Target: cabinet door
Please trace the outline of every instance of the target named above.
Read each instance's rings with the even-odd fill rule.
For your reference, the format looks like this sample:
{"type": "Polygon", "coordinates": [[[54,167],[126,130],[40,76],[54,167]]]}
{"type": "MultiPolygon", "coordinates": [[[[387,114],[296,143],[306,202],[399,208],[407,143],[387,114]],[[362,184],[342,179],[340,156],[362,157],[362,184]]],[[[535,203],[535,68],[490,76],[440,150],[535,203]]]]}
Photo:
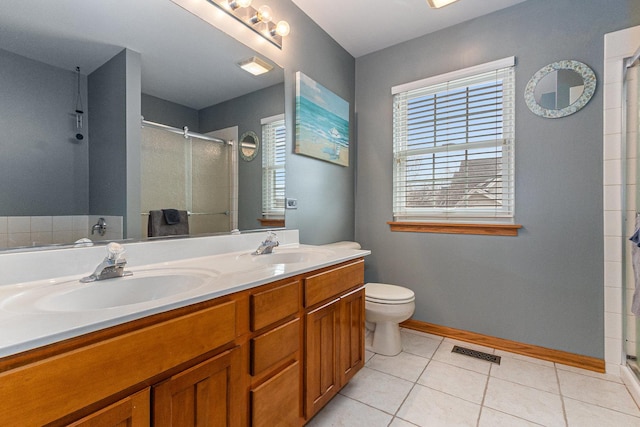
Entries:
{"type": "Polygon", "coordinates": [[[345,385],[364,365],[365,353],[364,339],[365,301],[365,291],[363,287],[340,298],[340,349],[339,353],[340,373],[340,382],[341,386],[345,385]]]}
{"type": "Polygon", "coordinates": [[[306,338],[305,342],[306,352],[305,383],[305,414],[307,421],[339,391],[339,372],[337,356],[339,345],[339,298],[310,312],[306,316],[306,338]]]}
{"type": "Polygon", "coordinates": [[[115,403],[80,420],[69,425],[69,427],[146,427],[150,425],[150,392],[148,388],[144,390],[115,403]]]}
{"type": "Polygon", "coordinates": [[[239,386],[241,370],[240,349],[236,347],[184,371],[153,387],[154,399],[153,405],[154,425],[160,427],[168,426],[179,427],[204,426],[212,427],[240,425],[238,408],[242,408],[242,392],[239,386]]]}
{"type": "Polygon", "coordinates": [[[300,363],[296,361],[285,369],[251,391],[251,427],[293,427],[300,424],[300,363]]]}

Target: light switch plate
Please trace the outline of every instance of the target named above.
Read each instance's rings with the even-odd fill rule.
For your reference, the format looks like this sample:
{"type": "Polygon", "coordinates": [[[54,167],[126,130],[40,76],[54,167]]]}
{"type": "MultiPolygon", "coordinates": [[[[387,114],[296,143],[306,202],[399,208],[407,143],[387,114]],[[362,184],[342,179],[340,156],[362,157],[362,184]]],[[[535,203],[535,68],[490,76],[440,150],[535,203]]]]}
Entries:
{"type": "Polygon", "coordinates": [[[297,199],[293,198],[287,198],[286,197],[285,202],[286,209],[297,209],[297,199]]]}

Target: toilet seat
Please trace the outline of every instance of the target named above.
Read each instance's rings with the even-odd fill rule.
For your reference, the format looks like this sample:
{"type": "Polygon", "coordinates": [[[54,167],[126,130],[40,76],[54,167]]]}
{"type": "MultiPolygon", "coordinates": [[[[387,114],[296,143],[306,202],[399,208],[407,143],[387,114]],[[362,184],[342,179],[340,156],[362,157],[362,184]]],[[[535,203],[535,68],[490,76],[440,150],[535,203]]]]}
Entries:
{"type": "Polygon", "coordinates": [[[371,302],[379,304],[404,304],[412,302],[415,300],[415,293],[409,289],[400,286],[378,283],[367,283],[365,286],[365,300],[371,302]]]}

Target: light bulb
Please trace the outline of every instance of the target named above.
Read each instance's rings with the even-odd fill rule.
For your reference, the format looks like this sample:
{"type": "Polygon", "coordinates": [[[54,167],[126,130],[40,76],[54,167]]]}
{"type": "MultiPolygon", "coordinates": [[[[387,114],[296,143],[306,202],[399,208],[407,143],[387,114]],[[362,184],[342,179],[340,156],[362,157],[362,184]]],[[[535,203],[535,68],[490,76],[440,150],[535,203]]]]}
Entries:
{"type": "Polygon", "coordinates": [[[229,7],[233,10],[235,10],[239,8],[245,8],[250,6],[252,2],[252,0],[228,0],[227,3],[229,7]]]}
{"type": "Polygon", "coordinates": [[[263,5],[258,8],[258,9],[256,17],[257,17],[257,21],[265,22],[266,23],[271,22],[272,18],[273,20],[272,9],[267,5],[263,5]]]}
{"type": "Polygon", "coordinates": [[[285,21],[280,21],[276,24],[275,33],[278,35],[284,37],[288,35],[290,31],[290,25],[285,21]]]}

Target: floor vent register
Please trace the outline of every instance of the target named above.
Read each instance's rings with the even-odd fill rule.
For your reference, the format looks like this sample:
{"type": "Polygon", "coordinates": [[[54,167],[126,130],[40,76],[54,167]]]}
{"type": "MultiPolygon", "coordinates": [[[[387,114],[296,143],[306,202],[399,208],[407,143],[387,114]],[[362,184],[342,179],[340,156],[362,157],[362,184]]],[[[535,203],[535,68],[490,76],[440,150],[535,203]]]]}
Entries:
{"type": "Polygon", "coordinates": [[[453,353],[456,353],[495,363],[499,365],[502,357],[491,354],[462,347],[455,345],[452,350],[453,353]]]}

